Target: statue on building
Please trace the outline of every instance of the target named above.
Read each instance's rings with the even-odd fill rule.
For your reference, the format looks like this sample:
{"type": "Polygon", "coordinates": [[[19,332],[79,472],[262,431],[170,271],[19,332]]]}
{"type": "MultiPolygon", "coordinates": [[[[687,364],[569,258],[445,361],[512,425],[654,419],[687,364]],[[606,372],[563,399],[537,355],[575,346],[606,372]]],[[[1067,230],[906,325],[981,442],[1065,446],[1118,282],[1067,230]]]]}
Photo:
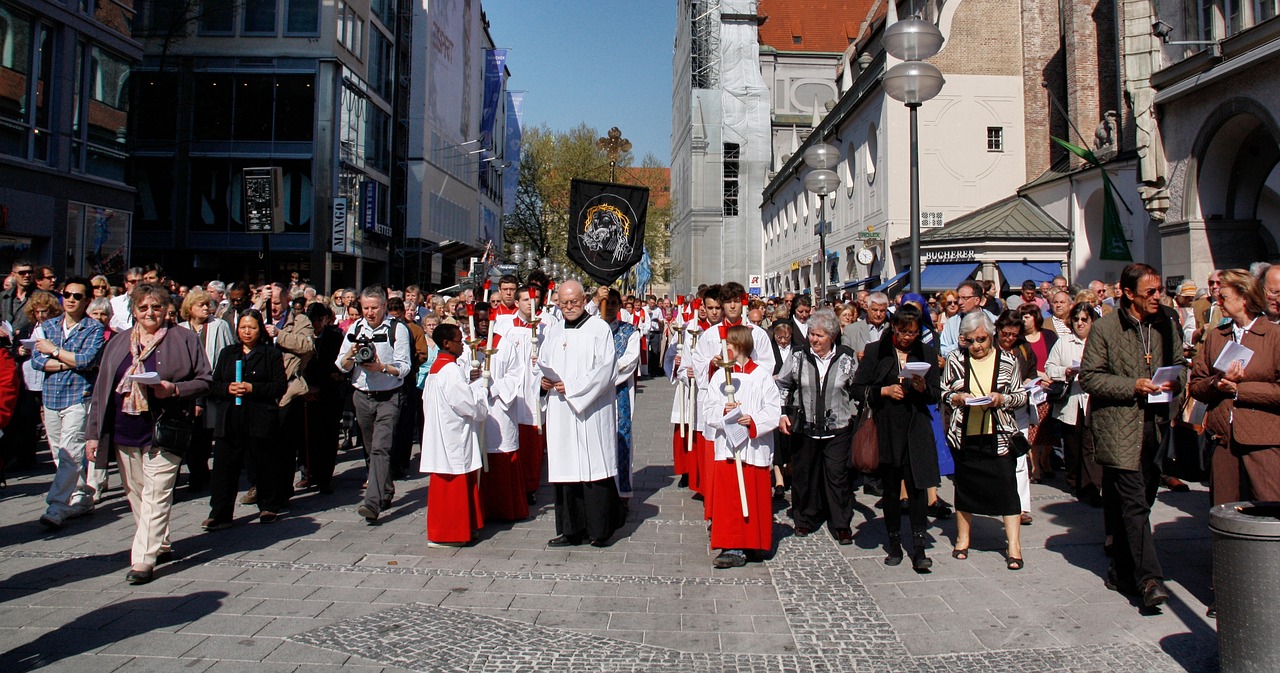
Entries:
{"type": "Polygon", "coordinates": [[[1118,139],[1117,114],[1115,110],[1108,110],[1104,114],[1102,119],[1095,130],[1094,153],[1102,162],[1108,160],[1116,156],[1118,139]]]}

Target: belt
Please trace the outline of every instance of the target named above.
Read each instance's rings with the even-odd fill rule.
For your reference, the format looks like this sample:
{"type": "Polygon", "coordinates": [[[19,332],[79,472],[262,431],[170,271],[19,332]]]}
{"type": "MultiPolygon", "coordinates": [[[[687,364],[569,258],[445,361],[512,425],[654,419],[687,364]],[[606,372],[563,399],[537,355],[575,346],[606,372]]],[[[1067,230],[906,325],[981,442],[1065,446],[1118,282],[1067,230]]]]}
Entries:
{"type": "Polygon", "coordinates": [[[378,401],[384,401],[388,400],[395,394],[400,392],[399,388],[394,389],[373,391],[368,391],[356,389],[355,392],[363,395],[370,399],[378,401]]]}

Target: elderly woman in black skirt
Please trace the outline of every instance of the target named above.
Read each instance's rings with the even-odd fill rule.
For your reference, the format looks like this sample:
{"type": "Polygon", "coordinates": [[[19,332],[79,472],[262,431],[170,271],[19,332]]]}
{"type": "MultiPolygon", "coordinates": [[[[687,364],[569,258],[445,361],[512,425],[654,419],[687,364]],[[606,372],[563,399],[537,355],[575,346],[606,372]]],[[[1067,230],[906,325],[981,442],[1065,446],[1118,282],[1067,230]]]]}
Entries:
{"type": "Polygon", "coordinates": [[[968,558],[972,514],[1002,516],[1007,539],[1006,566],[1010,571],[1024,568],[1020,544],[1020,506],[1015,473],[1017,459],[1009,441],[1018,432],[1018,426],[1010,412],[1028,403],[1018,360],[1011,354],[995,348],[995,324],[984,311],[973,311],[962,318],[959,331],[961,347],[948,357],[942,377],[943,400],[953,408],[947,436],[956,464],[955,482],[957,519],[957,535],[952,556],[960,561],[968,558]],[[984,400],[981,404],[971,404],[971,400],[984,400]]]}
{"type": "MultiPolygon", "coordinates": [[[[928,572],[933,563],[925,554],[928,499],[928,489],[940,484],[938,457],[929,407],[937,404],[940,394],[937,350],[919,340],[926,321],[915,304],[904,304],[891,318],[891,329],[885,331],[879,340],[867,345],[853,381],[853,399],[868,403],[874,412],[880,447],[880,474],[885,494],[896,494],[905,483],[913,539],[912,566],[917,573],[928,572]],[[908,363],[918,363],[928,368],[922,377],[907,374],[908,363]]],[[[901,526],[901,500],[887,496],[884,500],[884,516],[888,534],[887,565],[896,566],[903,560],[900,532],[901,526]]]]}

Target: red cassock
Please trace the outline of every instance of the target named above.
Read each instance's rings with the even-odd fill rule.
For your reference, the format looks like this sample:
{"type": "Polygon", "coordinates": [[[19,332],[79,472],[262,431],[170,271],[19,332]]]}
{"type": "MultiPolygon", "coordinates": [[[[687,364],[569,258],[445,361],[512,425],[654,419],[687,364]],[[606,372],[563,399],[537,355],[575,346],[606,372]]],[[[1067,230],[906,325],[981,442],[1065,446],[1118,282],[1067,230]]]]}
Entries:
{"type": "Polygon", "coordinates": [[[702,477],[701,482],[704,510],[704,520],[712,520],[713,511],[711,504],[713,499],[717,478],[715,462],[715,445],[713,441],[707,439],[700,433],[698,439],[702,443],[701,453],[698,460],[702,461],[700,468],[702,477]]]}
{"type": "Polygon", "coordinates": [[[771,474],[770,469],[743,463],[743,478],[747,499],[749,517],[743,518],[739,493],[736,487],[737,477],[734,460],[721,460],[714,463],[714,480],[719,486],[712,496],[708,498],[712,522],[710,538],[710,546],[715,549],[734,549],[769,550],[772,545],[772,507],[771,474]]]}
{"type": "Polygon", "coordinates": [[[484,525],[478,479],[479,471],[474,471],[459,475],[434,473],[430,475],[427,506],[427,540],[439,543],[465,543],[471,541],[473,531],[480,529],[484,525]]]}
{"type": "Polygon", "coordinates": [[[689,472],[687,465],[685,448],[687,440],[681,433],[681,424],[677,423],[673,425],[673,460],[674,474],[678,476],[687,475],[689,472]]]}
{"type": "Polygon", "coordinates": [[[539,433],[536,426],[520,424],[518,428],[519,436],[519,461],[524,478],[524,492],[528,494],[537,492],[540,487],[544,454],[546,450],[546,434],[539,433]]]}
{"type": "Polygon", "coordinates": [[[528,518],[529,513],[525,489],[525,476],[521,468],[518,452],[501,453],[491,451],[488,455],[489,470],[481,475],[484,484],[481,490],[484,517],[491,520],[516,521],[528,518]]]}
{"type": "Polygon", "coordinates": [[[685,458],[689,476],[689,487],[696,493],[704,495],[703,488],[704,471],[703,466],[704,443],[701,432],[690,429],[694,433],[691,450],[685,452],[685,458]]]}

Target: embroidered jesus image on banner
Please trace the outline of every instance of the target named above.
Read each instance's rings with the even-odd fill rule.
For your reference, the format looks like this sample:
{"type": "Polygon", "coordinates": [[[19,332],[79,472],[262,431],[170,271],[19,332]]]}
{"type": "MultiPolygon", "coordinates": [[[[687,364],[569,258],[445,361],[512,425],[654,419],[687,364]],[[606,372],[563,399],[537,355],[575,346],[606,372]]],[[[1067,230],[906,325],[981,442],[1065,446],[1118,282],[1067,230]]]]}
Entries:
{"type": "Polygon", "coordinates": [[[644,187],[574,179],[571,184],[570,205],[570,217],[567,255],[595,281],[607,285],[619,278],[640,260],[643,254],[644,231],[649,189],[644,187]]]}

